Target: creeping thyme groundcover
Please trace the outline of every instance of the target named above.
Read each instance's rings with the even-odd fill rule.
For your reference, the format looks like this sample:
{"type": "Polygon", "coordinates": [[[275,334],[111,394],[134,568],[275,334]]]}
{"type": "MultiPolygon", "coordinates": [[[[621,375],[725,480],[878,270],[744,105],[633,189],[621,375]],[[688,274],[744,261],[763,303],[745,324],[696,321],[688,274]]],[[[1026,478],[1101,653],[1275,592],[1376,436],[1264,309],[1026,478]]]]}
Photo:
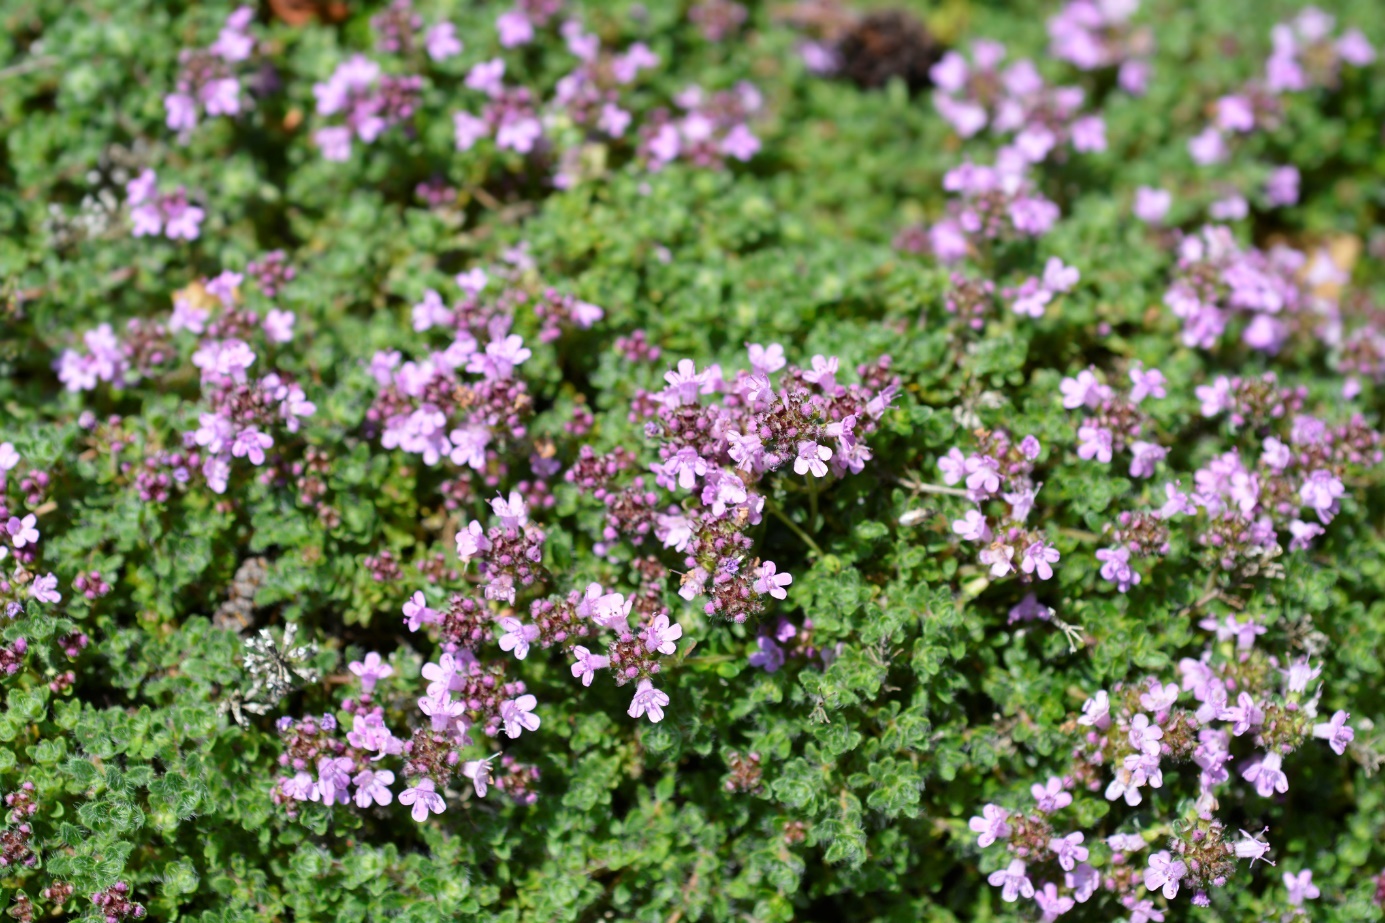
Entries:
{"type": "Polygon", "coordinates": [[[825,0],[454,0],[214,2],[11,0],[0,12],[0,898],[14,920],[308,920],[1367,921],[1385,914],[1385,327],[1385,23],[1374,0],[1301,5],[1275,0],[956,0],[858,8],[825,0]]]}

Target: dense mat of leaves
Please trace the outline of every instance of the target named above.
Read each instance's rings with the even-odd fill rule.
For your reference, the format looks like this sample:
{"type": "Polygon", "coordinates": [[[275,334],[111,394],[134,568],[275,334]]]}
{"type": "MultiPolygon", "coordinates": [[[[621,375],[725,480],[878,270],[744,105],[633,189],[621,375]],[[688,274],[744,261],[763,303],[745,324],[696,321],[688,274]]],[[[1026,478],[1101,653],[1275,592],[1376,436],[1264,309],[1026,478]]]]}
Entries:
{"type": "Polygon", "coordinates": [[[15,919],[536,920],[1379,919],[1385,900],[1385,487],[1380,415],[1385,406],[1385,67],[1378,5],[1358,0],[1309,9],[1264,0],[933,4],[869,14],[826,3],[630,2],[198,3],[37,0],[0,6],[0,311],[0,896],[15,919]]]}

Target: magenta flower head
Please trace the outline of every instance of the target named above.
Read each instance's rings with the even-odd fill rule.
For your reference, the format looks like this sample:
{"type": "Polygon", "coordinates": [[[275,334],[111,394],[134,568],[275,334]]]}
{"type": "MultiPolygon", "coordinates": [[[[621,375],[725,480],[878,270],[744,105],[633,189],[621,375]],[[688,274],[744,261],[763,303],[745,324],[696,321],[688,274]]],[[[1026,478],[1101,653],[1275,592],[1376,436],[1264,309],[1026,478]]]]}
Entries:
{"type": "Polygon", "coordinates": [[[988,878],[988,882],[993,886],[1000,887],[1002,899],[1007,902],[1014,902],[1021,896],[1028,898],[1034,897],[1035,891],[1032,883],[1026,874],[1026,865],[1024,861],[1016,859],[1011,861],[1010,865],[1005,869],[995,871],[988,878]]]}
{"type": "Polygon", "coordinates": [[[643,679],[639,683],[632,701],[627,713],[633,718],[638,718],[646,714],[652,723],[659,723],[664,717],[664,707],[668,705],[670,700],[667,694],[653,687],[651,680],[643,679]]]}
{"type": "Polygon", "coordinates": [[[1144,885],[1151,891],[1162,891],[1165,898],[1171,900],[1177,895],[1180,882],[1187,874],[1187,866],[1183,861],[1173,858],[1168,851],[1161,851],[1150,856],[1148,868],[1144,872],[1144,885]]]}
{"type": "Polygon", "coordinates": [[[393,795],[389,787],[395,780],[394,774],[388,770],[367,770],[357,774],[352,780],[356,788],[354,800],[358,807],[367,808],[373,803],[383,806],[392,803],[393,795]]]}
{"type": "Polygon", "coordinates": [[[1283,880],[1288,893],[1287,902],[1292,906],[1301,906],[1306,899],[1317,899],[1320,895],[1320,890],[1312,881],[1313,871],[1305,869],[1296,874],[1287,871],[1283,873],[1283,880]]]}
{"type": "Polygon", "coordinates": [[[513,739],[519,737],[523,730],[536,731],[541,723],[539,717],[533,713],[537,705],[536,697],[528,693],[501,703],[500,714],[506,734],[513,739]]]}
{"type": "Polygon", "coordinates": [[[491,761],[499,757],[501,753],[496,753],[489,757],[479,760],[465,762],[462,767],[462,773],[464,777],[472,780],[475,793],[479,797],[484,797],[493,779],[491,761]]]}
{"type": "Polygon", "coordinates": [[[349,670],[360,678],[364,691],[369,692],[373,690],[378,680],[391,676],[394,672],[393,668],[388,664],[384,662],[379,654],[372,651],[366,655],[364,661],[354,661],[349,664],[349,670]]]}
{"type": "Polygon", "coordinates": [[[762,594],[768,594],[774,598],[782,600],[787,597],[787,592],[784,588],[792,584],[793,580],[792,575],[785,573],[778,573],[776,566],[773,561],[764,561],[756,571],[756,578],[753,585],[755,591],[762,594]]]}
{"type": "Polygon", "coordinates": [[[1354,738],[1354,730],[1346,724],[1349,714],[1343,710],[1336,711],[1328,722],[1316,724],[1313,729],[1313,738],[1327,740],[1333,751],[1339,755],[1344,755],[1347,746],[1354,738]]]}
{"type": "Polygon", "coordinates": [[[538,626],[522,624],[517,618],[507,616],[499,619],[499,624],[503,632],[497,641],[502,651],[513,651],[516,659],[522,660],[526,657],[532,642],[538,639],[540,632],[538,626]]]}
{"type": "Polygon", "coordinates": [[[406,788],[399,796],[399,802],[407,806],[412,805],[411,815],[416,822],[422,823],[428,819],[429,813],[441,814],[447,806],[441,796],[437,793],[434,781],[426,777],[418,781],[414,787],[406,788]]]}
{"type": "Polygon", "coordinates": [[[36,578],[30,586],[30,596],[38,601],[43,603],[54,604],[60,602],[62,598],[56,589],[58,581],[54,574],[50,573],[44,576],[36,578]]]}
{"type": "Polygon", "coordinates": [[[1010,816],[1008,811],[1001,807],[993,804],[987,804],[983,806],[982,814],[971,818],[968,823],[970,829],[978,834],[978,845],[983,848],[987,847],[999,840],[1006,840],[1011,833],[1011,829],[1007,822],[1010,816]]]}

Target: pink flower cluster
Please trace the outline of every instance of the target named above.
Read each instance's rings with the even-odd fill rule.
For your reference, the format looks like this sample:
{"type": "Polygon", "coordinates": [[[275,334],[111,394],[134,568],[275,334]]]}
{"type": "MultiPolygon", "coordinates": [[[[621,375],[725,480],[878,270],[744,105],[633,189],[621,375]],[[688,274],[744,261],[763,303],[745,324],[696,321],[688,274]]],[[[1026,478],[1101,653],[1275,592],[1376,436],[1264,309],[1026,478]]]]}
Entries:
{"type": "Polygon", "coordinates": [[[181,185],[173,193],[162,194],[158,193],[156,172],[151,169],[146,169],[126,184],[127,202],[131,209],[132,234],[137,237],[162,235],[172,240],[194,240],[198,238],[205,213],[202,208],[189,204],[186,191],[181,185]]]}
{"type": "Polygon", "coordinates": [[[753,85],[743,81],[730,91],[710,93],[699,86],[690,86],[673,97],[676,111],[656,109],[649,113],[640,129],[639,155],[652,171],[658,171],[677,160],[699,167],[722,167],[728,160],[749,161],[761,148],[760,140],[749,127],[748,120],[763,108],[763,97],[753,85]]]}
{"type": "MultiPolygon", "coordinates": [[[[1195,162],[1206,167],[1224,161],[1231,155],[1230,139],[1257,131],[1274,129],[1282,123],[1283,95],[1318,88],[1335,88],[1340,82],[1343,65],[1365,67],[1374,62],[1377,53],[1360,29],[1349,29],[1334,39],[1335,18],[1311,5],[1302,9],[1292,21],[1275,25],[1271,31],[1273,49],[1265,64],[1264,78],[1250,82],[1240,90],[1217,99],[1214,122],[1187,143],[1189,154],[1195,162]]],[[[1297,172],[1291,166],[1272,178],[1265,197],[1271,206],[1293,204],[1297,199],[1297,172]]]]}
{"type": "MultiPolygon", "coordinates": [[[[1105,893],[1136,920],[1159,921],[1165,912],[1153,902],[1191,892],[1194,905],[1207,906],[1211,889],[1224,886],[1237,870],[1239,860],[1263,861],[1271,848],[1262,835],[1241,830],[1238,838],[1214,813],[1232,797],[1229,787],[1239,777],[1261,799],[1288,791],[1285,759],[1310,740],[1323,739],[1336,754],[1343,754],[1354,736],[1344,711],[1318,721],[1321,686],[1312,685],[1320,671],[1304,657],[1286,663],[1254,646],[1266,629],[1252,618],[1204,619],[1202,625],[1217,635],[1199,659],[1185,658],[1179,663],[1179,679],[1166,683],[1155,677],[1097,692],[1084,703],[1081,715],[1063,727],[1078,736],[1069,773],[1030,787],[1034,806],[1024,811],[989,803],[968,823],[983,850],[1002,843],[1009,862],[988,877],[1007,903],[1028,897],[1049,920],[1105,893]],[[1142,809],[1147,834],[1119,832],[1101,838],[1080,830],[1058,835],[1053,817],[1071,806],[1082,791],[1142,809]],[[1197,772],[1177,774],[1176,779],[1196,780],[1186,817],[1161,814],[1180,801],[1153,796],[1165,790],[1165,767],[1189,761],[1197,772]],[[1141,866],[1134,855],[1155,844],[1153,830],[1164,842],[1141,866]],[[1105,861],[1087,861],[1100,849],[1105,861]]],[[[1309,871],[1283,876],[1292,906],[1319,895],[1309,871]]]]}
{"type": "Polygon", "coordinates": [[[1276,246],[1267,251],[1239,245],[1227,227],[1212,225],[1184,238],[1179,245],[1177,273],[1164,295],[1164,304],[1183,322],[1183,342],[1190,347],[1214,349],[1234,317],[1246,317],[1240,339],[1250,347],[1270,353],[1278,352],[1289,338],[1296,315],[1310,307],[1311,300],[1296,279],[1307,261],[1303,253],[1285,246],[1276,246]]]}
{"type": "Polygon", "coordinates": [[[329,124],[314,130],[313,138],[327,160],[344,161],[350,158],[353,140],[372,145],[388,128],[411,120],[418,103],[423,80],[415,75],[400,76],[385,74],[379,63],[357,53],[339,65],[327,81],[315,84],[313,89],[318,116],[340,118],[340,124],[329,124]]]}
{"type": "Polygon", "coordinates": [[[1155,44],[1152,29],[1131,23],[1139,8],[1139,0],[1070,0],[1059,13],[1048,20],[1047,28],[1050,39],[1049,52],[1056,59],[1065,61],[1082,70],[1088,71],[1117,67],[1117,84],[1131,95],[1144,95],[1151,72],[1148,60],[1154,52],[1155,44]]]}
{"type": "Polygon", "coordinates": [[[1139,406],[1147,397],[1164,398],[1166,379],[1158,369],[1146,369],[1137,363],[1129,370],[1130,388],[1122,393],[1102,382],[1091,368],[1074,377],[1063,378],[1060,386],[1065,410],[1084,410],[1086,415],[1078,427],[1078,458],[1085,460],[1094,460],[1101,464],[1110,464],[1115,454],[1129,451],[1131,458],[1129,470],[1130,477],[1143,478],[1153,476],[1157,465],[1167,456],[1167,449],[1147,439],[1150,422],[1139,406]]]}
{"type": "Polygon", "coordinates": [[[981,431],[977,433],[978,449],[969,455],[954,447],[938,461],[945,485],[964,484],[966,497],[976,505],[951,524],[951,530],[964,541],[979,544],[978,559],[993,580],[1017,573],[1023,581],[1051,579],[1061,555],[1042,531],[1030,528],[1028,524],[1041,485],[1032,479],[1034,464],[1042,451],[1038,439],[1030,434],[1015,444],[1007,431],[981,431]]]}
{"type": "Polygon", "coordinates": [[[272,432],[280,428],[291,435],[298,432],[302,420],[317,411],[299,384],[276,370],[254,380],[248,372],[259,356],[249,341],[262,337],[269,345],[292,340],[294,314],[272,309],[262,321],[256,312],[239,308],[241,274],[227,271],[194,289],[178,293],[168,328],[200,336],[190,359],[199,370],[206,407],[199,415],[197,428],[184,434],[184,448],[198,453],[201,473],[214,493],[226,492],[233,459],[244,459],[254,466],[263,466],[275,441],[272,432]]]}
{"type": "Polygon", "coordinates": [[[197,125],[201,116],[235,116],[241,113],[245,103],[237,67],[249,60],[256,47],[256,40],[247,31],[256,14],[252,7],[243,6],[236,9],[228,18],[216,41],[206,49],[185,49],[179,54],[180,69],[175,91],[164,97],[167,126],[185,140],[197,125]]]}

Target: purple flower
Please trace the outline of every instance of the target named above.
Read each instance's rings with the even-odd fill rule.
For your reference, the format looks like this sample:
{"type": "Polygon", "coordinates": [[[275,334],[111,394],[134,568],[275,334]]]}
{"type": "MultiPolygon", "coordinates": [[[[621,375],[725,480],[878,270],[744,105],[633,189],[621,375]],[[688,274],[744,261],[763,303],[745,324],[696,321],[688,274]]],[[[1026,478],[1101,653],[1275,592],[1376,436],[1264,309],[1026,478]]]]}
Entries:
{"type": "Polygon", "coordinates": [[[504,724],[506,734],[512,738],[518,738],[523,730],[536,731],[541,723],[539,717],[532,712],[538,703],[534,695],[526,694],[502,703],[500,710],[500,716],[504,724]]]}
{"type": "Polygon", "coordinates": [[[1079,152],[1104,152],[1107,148],[1105,121],[1099,116],[1092,115],[1077,119],[1070,126],[1072,148],[1079,152]]]}
{"type": "Polygon", "coordinates": [[[293,777],[288,779],[282,778],[278,781],[280,790],[285,796],[298,801],[318,801],[317,787],[309,773],[300,770],[293,777]]]}
{"type": "Polygon", "coordinates": [[[1005,576],[1015,570],[1012,564],[1014,553],[1014,547],[999,541],[996,541],[981,551],[978,555],[979,562],[990,566],[990,576],[997,578],[1005,576]]]}
{"type": "Polygon", "coordinates": [[[501,754],[497,754],[481,760],[465,762],[462,767],[462,775],[472,780],[475,793],[479,797],[484,797],[492,780],[491,761],[501,754]]]}
{"type": "Polygon", "coordinates": [[[654,617],[653,621],[642,631],[641,637],[645,645],[646,651],[651,653],[656,651],[667,656],[674,654],[676,650],[675,642],[682,637],[682,627],[676,624],[671,625],[667,616],[661,614],[654,617]]]}
{"type": "Polygon", "coordinates": [[[29,514],[21,518],[11,516],[6,524],[6,530],[11,538],[11,542],[16,549],[20,549],[30,544],[36,544],[39,540],[40,534],[36,527],[37,520],[35,514],[29,514]]]}
{"type": "Polygon", "coordinates": [[[588,589],[588,595],[591,599],[590,606],[593,619],[604,626],[618,630],[624,629],[633,606],[634,597],[627,599],[622,593],[600,594],[598,585],[597,592],[593,597],[591,588],[588,589]]]}
{"type": "Polygon", "coordinates": [[[1025,548],[1022,554],[1020,569],[1025,574],[1035,573],[1040,580],[1049,580],[1053,575],[1052,564],[1057,563],[1061,557],[1057,549],[1043,541],[1036,541],[1025,548]]]}
{"type": "Polygon", "coordinates": [[[1263,859],[1270,849],[1270,845],[1265,841],[1261,840],[1258,835],[1254,836],[1243,830],[1239,830],[1243,838],[1234,844],[1233,851],[1238,858],[1250,858],[1252,867],[1255,861],[1263,859]]]}
{"type": "Polygon", "coordinates": [[[1225,159],[1228,152],[1222,135],[1213,127],[1209,127],[1188,142],[1188,148],[1190,155],[1198,165],[1206,166],[1217,163],[1225,159]]]}
{"type": "Polygon", "coordinates": [[[462,110],[453,114],[454,134],[454,145],[458,151],[466,151],[471,149],[478,141],[490,135],[490,126],[486,121],[462,110]]]}
{"type": "Polygon", "coordinates": [[[943,475],[944,483],[949,486],[957,484],[965,477],[966,469],[965,465],[966,461],[965,456],[956,447],[950,449],[946,455],[939,459],[938,466],[943,475]]]}
{"type": "Polygon", "coordinates": [[[1131,443],[1130,447],[1132,455],[1130,470],[1130,475],[1137,478],[1150,477],[1155,473],[1157,464],[1166,457],[1168,450],[1156,444],[1138,440],[1131,443]]]}
{"type": "Polygon", "coordinates": [[[409,631],[417,631],[423,624],[435,624],[441,622],[441,614],[428,607],[422,591],[416,591],[403,607],[403,611],[409,631]]]}
{"type": "Polygon", "coordinates": [[[1049,923],[1070,910],[1075,906],[1075,900],[1071,897],[1059,895],[1057,885],[1048,881],[1034,896],[1036,904],[1043,913],[1043,923],[1049,923]]]}
{"type": "Polygon", "coordinates": [[[1066,266],[1059,257],[1050,257],[1046,263],[1042,282],[1044,287],[1055,292],[1066,292],[1072,289],[1080,280],[1080,271],[1073,267],[1066,266]]]}
{"type": "Polygon", "coordinates": [[[1147,844],[1140,834],[1114,834],[1106,839],[1108,847],[1115,852],[1136,852],[1144,849],[1147,844]]]}
{"type": "Polygon", "coordinates": [[[952,524],[952,530],[967,541],[990,542],[992,535],[986,517],[978,510],[968,510],[961,519],[955,520],[952,524]]]}
{"type": "Polygon", "coordinates": [[[441,796],[436,792],[434,781],[430,778],[424,777],[416,783],[415,787],[407,788],[399,794],[399,802],[404,805],[413,805],[411,815],[415,821],[421,823],[427,820],[430,811],[435,814],[439,814],[444,811],[446,806],[441,796]]]}
{"type": "Polygon", "coordinates": [[[1312,881],[1313,871],[1306,869],[1296,874],[1287,871],[1283,873],[1283,881],[1288,892],[1287,901],[1291,906],[1301,906],[1306,899],[1317,899],[1320,895],[1320,890],[1312,881]]]}
{"type": "Polygon", "coordinates": [[[1291,206],[1297,203],[1300,195],[1300,174],[1297,168],[1291,165],[1279,167],[1272,171],[1265,185],[1265,194],[1267,203],[1273,207],[1280,207],[1291,206]]]}
{"type": "Polygon", "coordinates": [[[1089,851],[1086,847],[1081,845],[1084,840],[1084,834],[1079,831],[1070,833],[1064,837],[1050,839],[1049,848],[1055,855],[1061,868],[1067,871],[1072,871],[1078,862],[1084,862],[1088,857],[1089,851]]]}
{"type": "Polygon", "coordinates": [[[770,673],[776,672],[784,664],[786,659],[783,650],[773,638],[761,634],[757,639],[758,650],[750,655],[747,662],[754,667],[759,667],[770,673]]]}
{"type": "Polygon", "coordinates": [[[1138,365],[1130,370],[1129,377],[1132,383],[1130,398],[1134,403],[1139,404],[1147,397],[1163,398],[1167,396],[1165,387],[1167,383],[1165,376],[1157,369],[1146,370],[1138,365]]]}
{"type": "Polygon", "coordinates": [[[613,138],[622,137],[632,121],[632,117],[630,113],[611,103],[605,103],[602,108],[597,124],[600,129],[613,138]]]}
{"type": "Polygon", "coordinates": [[[779,344],[773,343],[767,347],[756,344],[748,344],[747,348],[752,369],[767,374],[771,374],[783,368],[786,363],[783,347],[779,344]]]}
{"type": "Polygon", "coordinates": [[[1241,692],[1238,696],[1236,705],[1223,709],[1219,717],[1223,720],[1232,722],[1232,732],[1234,736],[1241,736],[1252,728],[1263,724],[1265,716],[1264,712],[1255,702],[1253,697],[1248,692],[1241,692]]]}
{"type": "Polygon", "coordinates": [[[294,335],[293,330],[296,320],[295,312],[272,309],[267,312],[263,325],[268,341],[281,344],[291,342],[294,335]]]}
{"type": "Polygon", "coordinates": [[[1217,100],[1217,127],[1224,131],[1249,132],[1255,128],[1255,115],[1250,99],[1241,95],[1226,95],[1217,100]]]}
{"type": "Polygon", "coordinates": [[[1094,458],[1104,465],[1112,461],[1114,436],[1110,429],[1084,422],[1078,429],[1078,456],[1086,461],[1094,458]]]}
{"type": "Polygon", "coordinates": [[[985,495],[995,494],[999,491],[1001,480],[999,465],[994,458],[983,455],[971,455],[965,460],[966,486],[968,490],[985,495]]]}
{"type": "Polygon", "coordinates": [[[523,346],[523,338],[515,334],[511,334],[502,339],[494,340],[487,344],[484,354],[474,354],[469,360],[466,370],[473,374],[481,374],[489,380],[508,380],[513,376],[514,368],[530,358],[533,352],[523,346]]]}
{"type": "Polygon", "coordinates": [[[268,434],[260,432],[254,425],[243,429],[237,433],[231,447],[231,452],[234,457],[246,457],[253,465],[262,465],[266,458],[264,450],[273,446],[274,441],[268,434]]]}
{"type": "Polygon", "coordinates": [[[514,529],[522,528],[528,523],[527,508],[522,495],[518,490],[512,490],[507,500],[499,496],[489,501],[493,511],[500,520],[503,527],[514,529]]]}
{"type": "Polygon", "coordinates": [[[431,719],[431,726],[434,731],[444,732],[454,729],[466,711],[466,703],[453,700],[447,690],[443,688],[424,697],[419,698],[417,702],[420,711],[431,719]]]}
{"type": "Polygon", "coordinates": [[[1140,186],[1136,191],[1133,209],[1135,217],[1146,224],[1161,224],[1171,205],[1172,197],[1169,191],[1162,189],[1140,186]]]}
{"type": "Polygon", "coordinates": [[[353,762],[348,756],[318,760],[318,771],[317,790],[324,804],[348,804],[350,800],[347,788],[351,780],[350,771],[354,766],[353,762]]]}
{"type": "Polygon", "coordinates": [[[1358,67],[1367,67],[1376,60],[1376,52],[1366,37],[1359,29],[1353,28],[1343,33],[1335,44],[1335,49],[1338,55],[1347,63],[1358,67]]]}
{"type": "Polygon", "coordinates": [[[1009,837],[1011,829],[1007,822],[1010,815],[1005,809],[993,804],[987,804],[983,806],[981,815],[972,817],[968,824],[970,829],[978,834],[978,845],[982,848],[988,847],[999,840],[1004,840],[1009,837]]]}
{"type": "Polygon", "coordinates": [[[456,30],[454,24],[450,22],[443,22],[430,27],[425,34],[424,43],[428,56],[434,61],[441,62],[461,53],[463,49],[463,44],[456,36],[456,30]]]}
{"type": "Polygon", "coordinates": [[[1244,219],[1248,213],[1248,204],[1245,198],[1236,193],[1225,198],[1217,200],[1209,206],[1208,213],[1213,220],[1226,222],[1244,219]]]}
{"type": "Polygon", "coordinates": [[[196,127],[198,119],[196,100],[185,92],[167,94],[164,99],[166,114],[166,125],[170,130],[178,132],[189,132],[196,127]]]}
{"type": "Polygon", "coordinates": [[[349,664],[349,670],[360,678],[363,690],[369,692],[373,690],[378,680],[391,676],[394,672],[393,668],[382,660],[381,656],[373,651],[366,654],[364,661],[354,661],[349,664]]]}
{"type": "Polygon", "coordinates": [[[1035,893],[1033,885],[1026,874],[1026,864],[1022,860],[1014,859],[1007,868],[993,872],[987,879],[992,886],[1000,887],[1002,899],[1007,902],[1014,902],[1021,896],[1032,898],[1035,893]]]}
{"type": "Polygon", "coordinates": [[[1078,720],[1078,724],[1105,729],[1109,724],[1109,696],[1105,690],[1100,690],[1085,702],[1082,708],[1083,715],[1078,720]]]}
{"type": "Polygon", "coordinates": [[[608,656],[592,654],[588,649],[579,645],[571,649],[576,661],[571,668],[572,675],[576,678],[580,678],[584,686],[590,686],[593,679],[595,670],[603,669],[609,666],[610,661],[608,656]]]}
{"type": "Polygon", "coordinates": [[[685,445],[673,456],[661,465],[656,465],[657,482],[671,490],[675,482],[682,490],[690,490],[695,487],[697,477],[706,475],[708,468],[708,462],[699,455],[695,448],[685,445]]]}
{"type": "Polygon", "coordinates": [[[390,770],[366,770],[357,774],[352,780],[356,788],[354,799],[359,808],[367,808],[373,803],[383,806],[391,803],[394,797],[388,786],[394,782],[395,776],[390,770]]]}
{"type": "Polygon", "coordinates": [[[1287,776],[1282,771],[1282,756],[1276,752],[1270,752],[1259,760],[1252,763],[1241,773],[1243,779],[1253,784],[1261,797],[1270,797],[1274,792],[1283,793],[1287,792],[1288,786],[1287,776]]]}
{"type": "Polygon", "coordinates": [[[1164,735],[1162,729],[1156,724],[1152,723],[1147,715],[1141,713],[1134,716],[1130,723],[1128,738],[1131,747],[1150,757],[1158,757],[1161,750],[1160,742],[1164,735]]]}
{"type": "Polygon", "coordinates": [[[506,48],[518,47],[527,44],[533,40],[535,32],[532,23],[521,9],[515,8],[502,13],[496,20],[496,27],[500,44],[506,48]]]}
{"type": "Polygon", "coordinates": [[[1064,378],[1060,383],[1060,391],[1063,396],[1063,408],[1070,410],[1085,406],[1095,408],[1111,394],[1111,389],[1100,383],[1092,371],[1090,369],[1081,371],[1075,378],[1064,378]]]}
{"type": "Polygon", "coordinates": [[[1316,511],[1323,522],[1328,522],[1332,519],[1337,500],[1345,494],[1345,488],[1342,482],[1328,470],[1318,469],[1311,472],[1298,491],[1303,504],[1312,508],[1316,511]]]}
{"type": "Polygon", "coordinates": [[[737,160],[744,162],[749,161],[761,148],[761,143],[757,136],[744,124],[737,124],[728,131],[721,141],[719,147],[722,153],[737,160]]]}
{"type": "Polygon", "coordinates": [[[430,682],[427,691],[430,696],[440,696],[451,687],[452,682],[463,666],[451,653],[442,653],[437,664],[429,663],[425,664],[421,671],[422,677],[430,682]]]}
{"type": "Polygon", "coordinates": [[[1096,553],[1097,560],[1103,562],[1099,572],[1103,578],[1117,584],[1118,592],[1125,593],[1131,586],[1138,585],[1141,581],[1140,574],[1129,566],[1130,551],[1124,545],[1106,549],[1099,549],[1096,553]]]}
{"type": "Polygon", "coordinates": [[[1051,813],[1066,807],[1072,803],[1072,795],[1066,791],[1063,779],[1056,777],[1051,777],[1045,786],[1035,783],[1031,785],[1031,793],[1035,800],[1039,811],[1046,813],[1051,813]]]}
{"type": "Polygon", "coordinates": [[[638,718],[647,714],[650,721],[654,723],[660,722],[664,716],[663,708],[669,704],[669,697],[661,691],[653,687],[651,681],[643,678],[639,683],[634,697],[627,713],[633,718],[638,718]]]}
{"type": "Polygon", "coordinates": [[[21,458],[19,454],[10,442],[4,442],[0,444],[0,477],[3,477],[3,473],[14,469],[18,464],[21,458]]]}
{"type": "Polygon", "coordinates": [[[1345,724],[1350,715],[1344,711],[1336,711],[1328,722],[1316,724],[1313,729],[1313,738],[1327,740],[1332,750],[1339,755],[1344,755],[1347,746],[1354,738],[1354,730],[1345,724]]]}
{"type": "Polygon", "coordinates": [[[522,624],[517,618],[506,616],[499,619],[499,623],[504,632],[497,641],[502,651],[513,651],[517,660],[525,660],[531,643],[539,638],[540,632],[538,626],[522,624]]]}
{"type": "MultiPolygon", "coordinates": [[[[1018,315],[1038,318],[1044,315],[1046,306],[1052,301],[1053,293],[1043,288],[1038,288],[1026,294],[1022,294],[1017,298],[1012,306],[1012,310],[1018,315]]],[[[1032,284],[1036,281],[1031,278],[1027,284],[1032,284]]]]}
{"type": "Polygon", "coordinates": [[[502,58],[494,58],[487,61],[478,63],[471,68],[465,81],[467,87],[493,97],[502,92],[503,88],[502,80],[505,73],[506,65],[502,58]]]}
{"type": "MultiPolygon", "coordinates": [[[[459,558],[465,563],[479,554],[489,550],[490,543],[480,523],[474,520],[466,528],[459,530],[456,537],[456,549],[459,558]]],[[[416,593],[415,597],[421,597],[421,593],[416,593]]]]}
{"type": "Polygon", "coordinates": [[[1165,898],[1171,900],[1177,895],[1180,881],[1187,875],[1187,866],[1180,860],[1174,859],[1168,851],[1161,851],[1150,856],[1149,866],[1144,873],[1144,885],[1151,891],[1162,891],[1165,898]]]}
{"type": "Polygon", "coordinates": [[[55,604],[61,601],[61,596],[56,589],[58,581],[56,576],[50,572],[44,576],[35,578],[30,587],[29,593],[31,597],[42,603],[55,604]]]}
{"type": "Polygon", "coordinates": [[[781,600],[787,598],[787,592],[784,588],[792,584],[793,578],[789,573],[778,573],[776,566],[773,561],[765,561],[755,570],[756,578],[752,587],[757,593],[768,594],[774,598],[781,600]]]}
{"type": "Polygon", "coordinates": [[[1155,679],[1151,678],[1148,683],[1148,692],[1141,694],[1139,701],[1142,707],[1158,716],[1167,714],[1177,700],[1181,689],[1177,683],[1161,684],[1155,679]]]}
{"type": "Polygon", "coordinates": [[[164,234],[170,239],[196,240],[200,233],[200,225],[205,215],[203,209],[180,202],[172,202],[165,205],[165,215],[164,234]]]}
{"type": "Polygon", "coordinates": [[[1054,614],[1052,609],[1038,601],[1035,594],[1029,593],[1017,604],[1010,609],[1007,620],[1011,624],[1022,621],[1043,620],[1050,620],[1054,614]]]}

